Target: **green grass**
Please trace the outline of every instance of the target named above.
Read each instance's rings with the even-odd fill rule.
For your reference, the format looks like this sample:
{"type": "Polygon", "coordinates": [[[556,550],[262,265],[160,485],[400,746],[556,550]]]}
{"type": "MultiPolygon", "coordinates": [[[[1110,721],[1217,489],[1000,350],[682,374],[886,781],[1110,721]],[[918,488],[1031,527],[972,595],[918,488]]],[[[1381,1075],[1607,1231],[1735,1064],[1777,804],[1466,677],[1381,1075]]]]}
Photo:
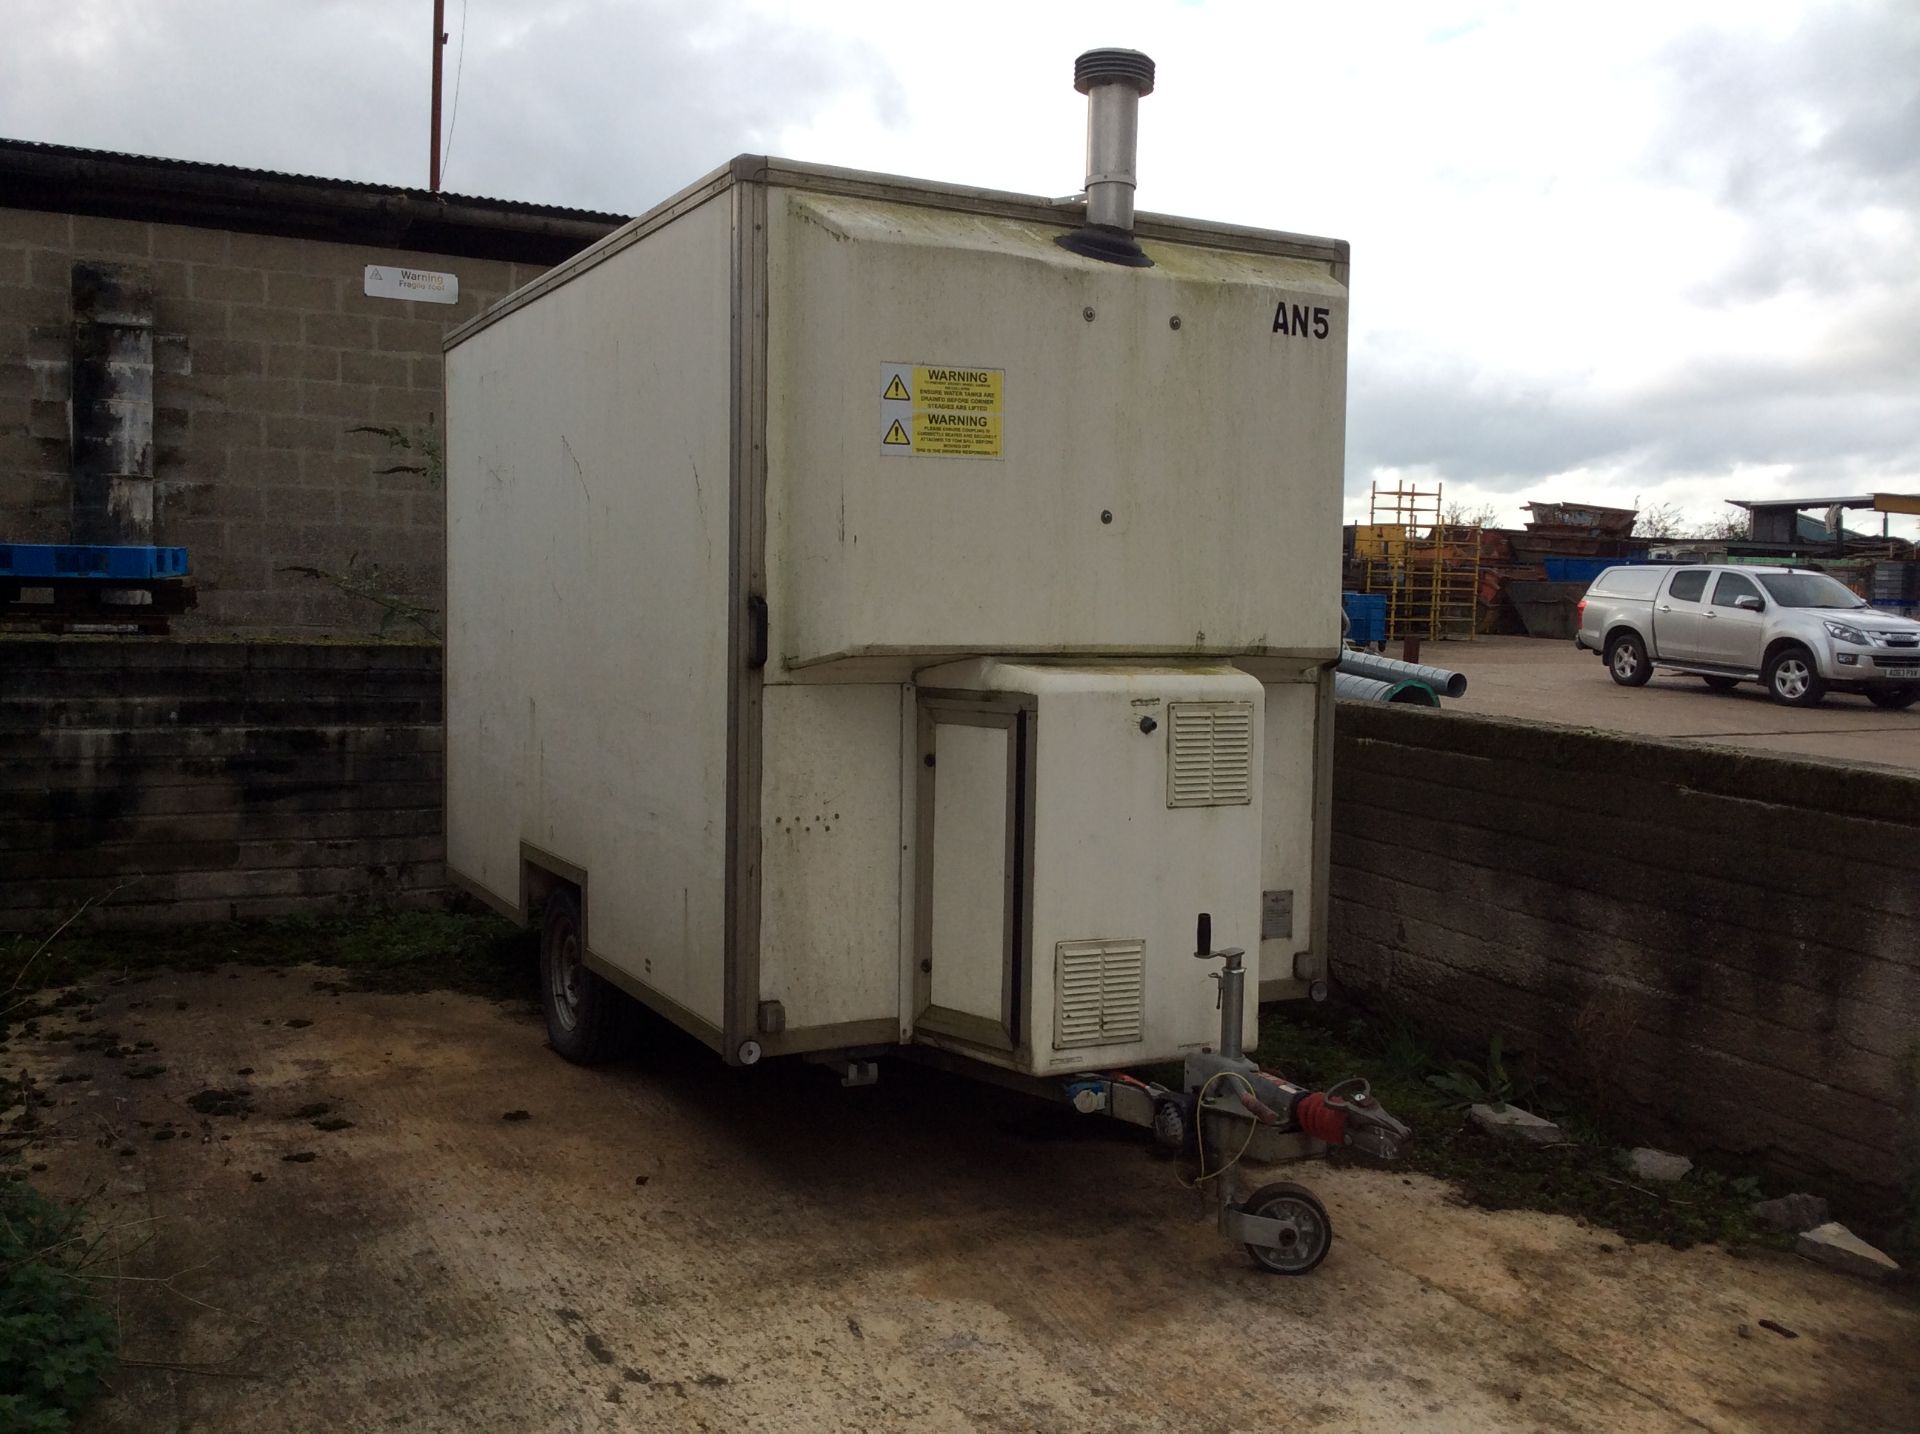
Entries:
{"type": "Polygon", "coordinates": [[[1679,1249],[1710,1240],[1735,1248],[1750,1245],[1784,1246],[1789,1241],[1757,1225],[1748,1209],[1754,1200],[1786,1190],[1743,1168],[1717,1165],[1695,1155],[1695,1170],[1671,1186],[1637,1182],[1618,1164],[1621,1147],[1654,1143],[1627,1130],[1612,1130],[1584,1103],[1494,1051],[1483,1061],[1449,1062],[1413,1027],[1344,1007],[1323,1005],[1265,1017],[1257,1060],[1297,1082],[1318,1087],[1354,1075],[1366,1076],[1385,1109],[1414,1128],[1415,1139],[1398,1164],[1454,1183],[1468,1202],[1489,1209],[1534,1209],[1581,1218],[1636,1241],[1661,1242],[1679,1249]],[[1503,1090],[1508,1100],[1557,1121],[1569,1142],[1547,1148],[1508,1144],[1490,1137],[1469,1122],[1466,1109],[1476,1088],[1480,1094],[1503,1090]]]}

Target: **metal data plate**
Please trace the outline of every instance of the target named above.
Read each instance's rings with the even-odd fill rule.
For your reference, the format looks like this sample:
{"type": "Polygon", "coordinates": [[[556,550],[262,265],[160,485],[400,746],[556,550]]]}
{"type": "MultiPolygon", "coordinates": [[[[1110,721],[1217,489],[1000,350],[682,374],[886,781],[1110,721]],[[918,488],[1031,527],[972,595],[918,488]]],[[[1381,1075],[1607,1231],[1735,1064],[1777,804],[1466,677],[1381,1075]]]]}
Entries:
{"type": "Polygon", "coordinates": [[[1293,890],[1264,890],[1262,898],[1261,940],[1290,939],[1293,934],[1293,890]]]}

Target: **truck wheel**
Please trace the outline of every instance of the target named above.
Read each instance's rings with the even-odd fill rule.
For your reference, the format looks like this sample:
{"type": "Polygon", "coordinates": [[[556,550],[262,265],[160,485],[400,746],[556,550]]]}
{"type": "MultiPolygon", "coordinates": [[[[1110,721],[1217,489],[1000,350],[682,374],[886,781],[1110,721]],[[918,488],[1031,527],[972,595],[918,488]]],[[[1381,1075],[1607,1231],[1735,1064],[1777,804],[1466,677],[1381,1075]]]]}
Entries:
{"type": "Polygon", "coordinates": [[[1920,700],[1920,687],[1910,686],[1870,689],[1867,694],[1871,702],[1877,707],[1890,710],[1902,710],[1912,705],[1916,700],[1920,700]]]}
{"type": "Polygon", "coordinates": [[[1627,631],[1614,636],[1606,645],[1606,661],[1613,680],[1623,686],[1636,687],[1646,684],[1652,675],[1652,669],[1644,644],[1638,635],[1627,631]]]}
{"type": "Polygon", "coordinates": [[[578,899],[570,889],[555,889],[545,901],[540,958],[540,990],[549,1043],[556,1052],[575,1064],[590,1065],[604,1060],[614,1053],[623,1003],[621,993],[585,967],[583,929],[578,899]]]}
{"type": "Polygon", "coordinates": [[[1768,660],[1764,674],[1764,681],[1769,694],[1775,701],[1787,705],[1806,707],[1818,705],[1825,696],[1827,684],[1820,676],[1811,653],[1800,645],[1788,645],[1775,652],[1768,660]]]}
{"type": "Polygon", "coordinates": [[[1259,1188],[1240,1206],[1245,1214],[1283,1223],[1280,1246],[1245,1245],[1249,1255],[1258,1267],[1272,1273],[1291,1275],[1307,1274],[1323,1260],[1330,1249],[1334,1232],[1324,1207],[1306,1188],[1289,1182],[1277,1182],[1259,1188]]]}
{"type": "Polygon", "coordinates": [[[1709,688],[1716,691],[1726,691],[1734,688],[1739,684],[1739,679],[1731,677],[1715,675],[1707,675],[1702,678],[1709,688]]]}

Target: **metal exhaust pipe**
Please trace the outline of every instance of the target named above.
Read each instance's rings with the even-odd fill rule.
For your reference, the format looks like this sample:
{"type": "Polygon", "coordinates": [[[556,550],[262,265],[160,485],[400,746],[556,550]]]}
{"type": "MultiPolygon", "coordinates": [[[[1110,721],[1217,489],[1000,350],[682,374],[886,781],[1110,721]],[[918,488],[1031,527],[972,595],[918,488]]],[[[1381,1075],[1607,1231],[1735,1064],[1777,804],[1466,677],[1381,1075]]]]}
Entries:
{"type": "Polygon", "coordinates": [[[1085,51],[1075,62],[1075,88],[1088,97],[1088,118],[1086,176],[1087,215],[1081,228],[1057,240],[1063,247],[1087,257],[1131,267],[1149,267],[1152,263],[1134,239],[1134,194],[1137,182],[1138,102],[1154,90],[1155,64],[1146,54],[1128,49],[1108,48],[1085,51]]]}

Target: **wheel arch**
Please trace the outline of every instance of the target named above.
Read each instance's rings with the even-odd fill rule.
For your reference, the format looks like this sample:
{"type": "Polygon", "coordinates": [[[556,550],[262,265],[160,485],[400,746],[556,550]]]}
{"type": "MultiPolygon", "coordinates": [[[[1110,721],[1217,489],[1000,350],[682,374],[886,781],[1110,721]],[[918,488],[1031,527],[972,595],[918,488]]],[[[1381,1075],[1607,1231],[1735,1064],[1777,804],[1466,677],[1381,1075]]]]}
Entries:
{"type": "Polygon", "coordinates": [[[588,920],[588,882],[586,870],[523,841],[521,845],[520,906],[523,921],[534,921],[539,910],[556,890],[566,890],[572,895],[580,911],[583,942],[588,920]]]}
{"type": "Polygon", "coordinates": [[[1605,629],[1600,650],[1603,658],[1616,639],[1624,635],[1629,635],[1639,640],[1647,652],[1649,660],[1653,660],[1653,652],[1645,633],[1630,621],[1616,620],[1605,629]]]}
{"type": "Polygon", "coordinates": [[[1822,671],[1819,656],[1805,639],[1783,633],[1769,641],[1763,652],[1761,666],[1763,674],[1780,653],[1790,648],[1799,648],[1807,653],[1812,662],[1816,675],[1824,678],[1826,674],[1822,671]]]}

